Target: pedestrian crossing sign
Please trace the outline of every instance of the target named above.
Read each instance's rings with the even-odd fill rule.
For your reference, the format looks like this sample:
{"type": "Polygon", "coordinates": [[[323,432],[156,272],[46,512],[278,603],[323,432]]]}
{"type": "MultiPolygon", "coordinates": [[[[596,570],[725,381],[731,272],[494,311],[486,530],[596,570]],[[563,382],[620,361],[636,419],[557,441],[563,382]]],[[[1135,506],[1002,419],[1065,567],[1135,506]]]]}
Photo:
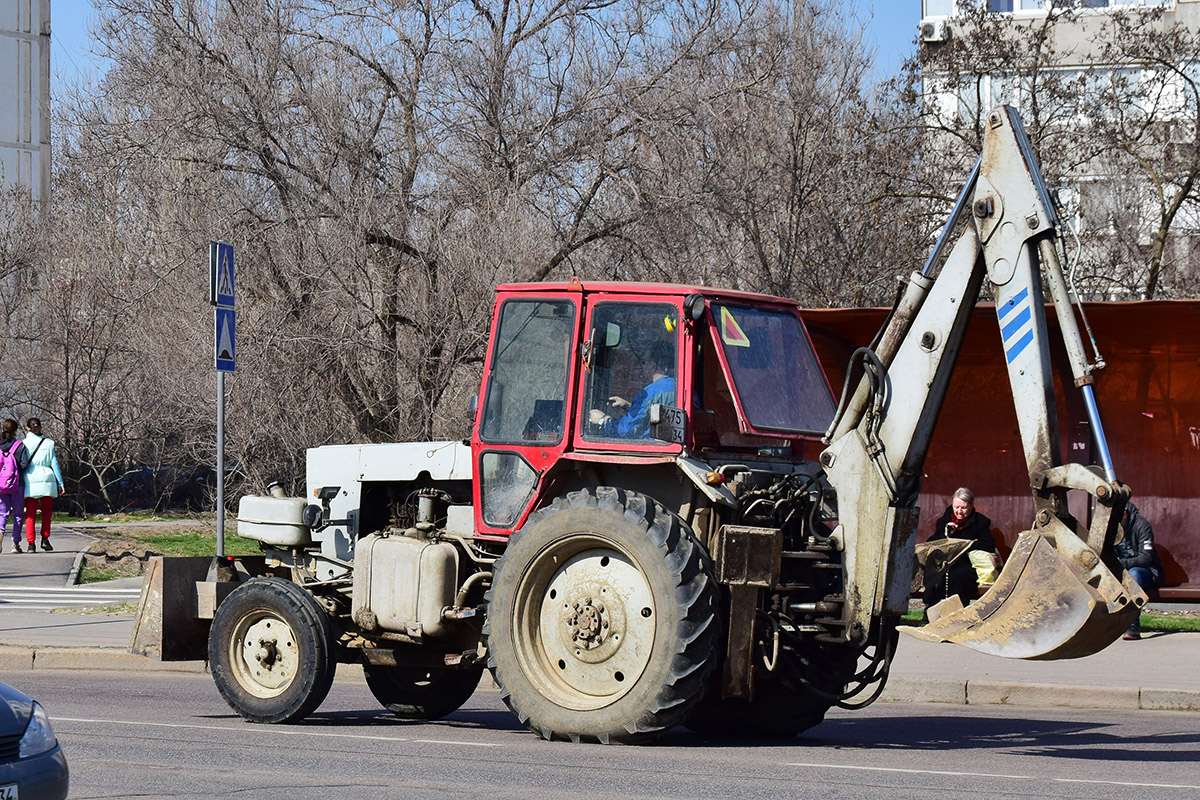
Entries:
{"type": "Polygon", "coordinates": [[[233,308],[235,303],[234,290],[234,254],[232,245],[222,242],[212,241],[210,245],[210,304],[222,307],[233,308]]]}
{"type": "Polygon", "coordinates": [[[236,322],[234,309],[230,308],[217,307],[214,311],[215,328],[214,351],[216,370],[224,372],[235,372],[236,353],[235,344],[235,336],[236,322]]]}

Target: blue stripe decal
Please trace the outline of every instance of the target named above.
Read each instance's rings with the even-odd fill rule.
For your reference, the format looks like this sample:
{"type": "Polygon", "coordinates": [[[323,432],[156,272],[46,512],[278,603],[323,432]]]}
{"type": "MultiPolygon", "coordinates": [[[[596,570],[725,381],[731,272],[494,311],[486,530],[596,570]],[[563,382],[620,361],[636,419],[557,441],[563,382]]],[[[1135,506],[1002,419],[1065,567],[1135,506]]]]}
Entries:
{"type": "Polygon", "coordinates": [[[1007,362],[1010,364],[1022,353],[1033,340],[1033,331],[1029,330],[1016,344],[1007,351],[1007,362]]]}
{"type": "Polygon", "coordinates": [[[1024,306],[1015,319],[1004,325],[1002,332],[1002,338],[1006,342],[1016,334],[1020,328],[1030,321],[1031,317],[1031,310],[1029,306],[1024,306]]]}
{"type": "Polygon", "coordinates": [[[1028,287],[1026,287],[997,310],[999,318],[1003,320],[1005,316],[1011,313],[1017,305],[1023,302],[1028,296],[1028,287]]]}

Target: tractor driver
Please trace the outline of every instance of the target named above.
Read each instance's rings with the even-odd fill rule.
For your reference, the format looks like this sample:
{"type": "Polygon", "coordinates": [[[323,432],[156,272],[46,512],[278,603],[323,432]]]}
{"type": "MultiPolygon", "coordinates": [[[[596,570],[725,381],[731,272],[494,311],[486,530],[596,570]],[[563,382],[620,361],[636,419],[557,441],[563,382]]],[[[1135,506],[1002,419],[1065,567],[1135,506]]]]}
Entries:
{"type": "Polygon", "coordinates": [[[614,410],[624,409],[623,415],[614,418],[601,409],[592,409],[589,414],[589,420],[603,436],[621,438],[650,438],[650,408],[652,404],[674,405],[676,390],[675,379],[669,374],[674,368],[674,352],[672,346],[663,340],[652,344],[646,358],[646,365],[650,373],[650,382],[633,398],[632,402],[618,396],[608,398],[609,405],[614,410]]]}

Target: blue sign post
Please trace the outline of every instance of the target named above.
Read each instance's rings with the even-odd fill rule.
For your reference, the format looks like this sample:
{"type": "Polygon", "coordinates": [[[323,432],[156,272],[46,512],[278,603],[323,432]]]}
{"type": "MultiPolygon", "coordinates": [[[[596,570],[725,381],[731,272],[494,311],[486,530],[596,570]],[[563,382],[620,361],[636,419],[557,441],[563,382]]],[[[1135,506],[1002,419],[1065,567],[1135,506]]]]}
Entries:
{"type": "Polygon", "coordinates": [[[224,432],[224,404],[225,394],[224,381],[225,373],[235,371],[236,361],[236,337],[234,252],[231,244],[214,241],[210,243],[210,302],[214,307],[214,360],[217,373],[217,532],[217,557],[221,559],[225,555],[224,536],[225,519],[224,432]]]}

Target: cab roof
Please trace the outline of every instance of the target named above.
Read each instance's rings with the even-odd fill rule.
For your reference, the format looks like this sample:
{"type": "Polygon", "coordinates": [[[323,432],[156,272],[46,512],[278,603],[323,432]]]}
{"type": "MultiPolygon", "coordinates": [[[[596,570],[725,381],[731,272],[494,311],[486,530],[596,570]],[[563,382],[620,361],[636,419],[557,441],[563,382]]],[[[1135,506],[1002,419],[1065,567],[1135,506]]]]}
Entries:
{"type": "Polygon", "coordinates": [[[687,284],[609,281],[580,281],[574,278],[565,283],[519,283],[499,285],[496,293],[570,293],[593,294],[638,294],[657,297],[685,297],[690,294],[701,294],[707,298],[763,304],[784,305],[795,308],[799,305],[795,300],[757,293],[687,284]]]}

